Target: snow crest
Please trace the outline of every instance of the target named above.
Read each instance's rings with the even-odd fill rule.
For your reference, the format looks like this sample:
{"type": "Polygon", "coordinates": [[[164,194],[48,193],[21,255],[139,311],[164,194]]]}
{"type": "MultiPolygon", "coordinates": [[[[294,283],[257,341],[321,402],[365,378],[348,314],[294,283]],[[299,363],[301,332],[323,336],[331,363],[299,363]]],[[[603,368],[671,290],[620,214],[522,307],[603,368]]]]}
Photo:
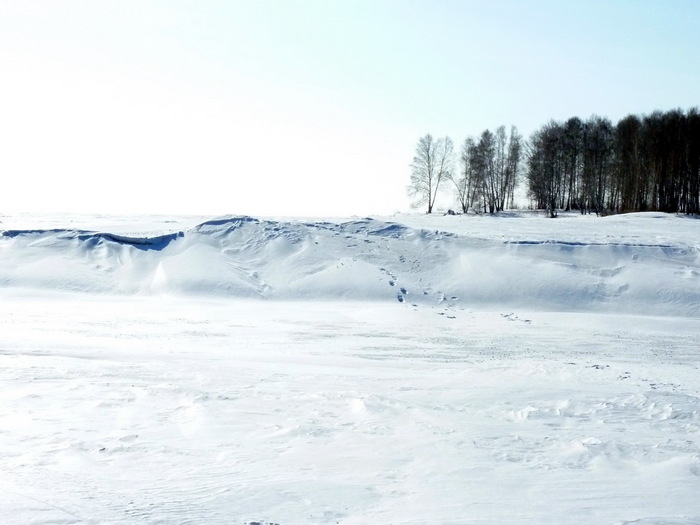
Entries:
{"type": "MultiPolygon", "coordinates": [[[[74,229],[13,229],[0,232],[0,286],[124,294],[189,294],[291,300],[305,299],[326,300],[347,299],[393,301],[406,304],[439,303],[486,306],[499,305],[526,306],[539,309],[613,311],[694,316],[700,313],[700,252],[697,244],[647,235],[573,234],[579,227],[593,224],[589,221],[569,221],[568,229],[544,233],[553,222],[541,218],[505,217],[492,222],[502,229],[501,235],[479,231],[484,221],[444,217],[442,224],[433,218],[412,225],[370,218],[341,221],[266,220],[245,216],[229,216],[206,221],[186,230],[156,235],[138,236],[74,229]]],[[[645,223],[639,216],[631,219],[637,225],[645,223]]],[[[682,227],[689,221],[676,220],[682,227]]]]}

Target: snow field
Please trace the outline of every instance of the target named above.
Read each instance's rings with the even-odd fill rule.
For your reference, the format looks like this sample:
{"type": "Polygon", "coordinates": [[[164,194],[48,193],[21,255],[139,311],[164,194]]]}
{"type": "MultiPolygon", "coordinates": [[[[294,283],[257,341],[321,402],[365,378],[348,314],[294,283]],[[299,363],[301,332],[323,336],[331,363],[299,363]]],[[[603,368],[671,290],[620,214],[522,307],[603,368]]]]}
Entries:
{"type": "Polygon", "coordinates": [[[226,218],[0,217],[0,523],[17,524],[320,524],[501,524],[700,524],[700,387],[698,381],[700,337],[700,240],[695,219],[654,213],[601,218],[564,215],[555,221],[517,212],[494,217],[401,216],[384,219],[309,220],[226,218]]]}
{"type": "Polygon", "coordinates": [[[536,312],[531,314],[357,302],[277,302],[64,296],[26,298],[4,293],[0,314],[2,379],[0,515],[5,523],[352,523],[638,523],[697,523],[700,518],[700,440],[700,393],[697,382],[697,319],[536,312]]]}

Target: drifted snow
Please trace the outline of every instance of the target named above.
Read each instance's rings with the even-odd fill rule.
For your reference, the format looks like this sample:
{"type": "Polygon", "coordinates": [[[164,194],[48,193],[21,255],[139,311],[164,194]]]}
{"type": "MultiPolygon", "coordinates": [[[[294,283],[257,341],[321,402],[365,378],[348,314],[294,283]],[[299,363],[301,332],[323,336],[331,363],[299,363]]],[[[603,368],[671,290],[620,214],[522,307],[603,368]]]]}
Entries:
{"type": "Polygon", "coordinates": [[[436,304],[444,301],[472,306],[499,307],[506,305],[541,309],[606,311],[649,314],[700,315],[700,255],[696,219],[655,214],[639,214],[601,219],[574,215],[552,221],[520,215],[501,217],[403,217],[390,221],[369,218],[335,222],[264,220],[248,217],[229,217],[206,221],[183,230],[142,233],[88,231],[81,229],[6,229],[0,238],[0,284],[12,288],[31,288],[129,294],[176,294],[293,300],[301,299],[330,300],[343,299],[409,302],[413,304],[436,304]]]}
{"type": "Polygon", "coordinates": [[[0,471],[0,523],[277,523],[281,525],[323,523],[591,523],[700,524],[700,387],[698,383],[700,272],[698,221],[653,213],[601,218],[572,215],[550,220],[522,213],[495,217],[396,216],[388,219],[300,220],[229,217],[223,219],[78,217],[0,217],[0,471]]]}

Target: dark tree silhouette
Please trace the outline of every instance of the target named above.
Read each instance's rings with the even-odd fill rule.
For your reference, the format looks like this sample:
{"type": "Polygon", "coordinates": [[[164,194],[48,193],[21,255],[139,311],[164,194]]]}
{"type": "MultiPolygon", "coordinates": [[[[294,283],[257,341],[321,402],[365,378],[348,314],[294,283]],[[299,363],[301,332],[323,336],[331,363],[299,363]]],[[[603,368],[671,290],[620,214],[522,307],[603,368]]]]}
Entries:
{"type": "Polygon", "coordinates": [[[550,217],[556,216],[556,209],[577,209],[584,213],[601,214],[652,210],[677,213],[700,213],[700,114],[696,107],[686,112],[678,109],[666,112],[657,111],[642,117],[630,115],[622,119],[615,125],[607,118],[593,116],[584,122],[576,116],[563,123],[552,121],[533,133],[527,149],[527,177],[530,195],[536,207],[548,210],[550,217]]]}

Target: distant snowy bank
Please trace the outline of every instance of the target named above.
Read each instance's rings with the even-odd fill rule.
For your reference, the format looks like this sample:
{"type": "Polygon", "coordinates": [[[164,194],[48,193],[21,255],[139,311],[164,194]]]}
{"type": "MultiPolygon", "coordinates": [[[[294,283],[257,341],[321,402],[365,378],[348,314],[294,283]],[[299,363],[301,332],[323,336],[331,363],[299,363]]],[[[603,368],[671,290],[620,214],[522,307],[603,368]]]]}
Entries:
{"type": "Polygon", "coordinates": [[[146,217],[110,231],[100,231],[106,220],[95,217],[92,230],[89,219],[66,221],[69,227],[58,227],[60,222],[4,218],[0,224],[0,288],[128,294],[188,294],[288,300],[361,300],[392,301],[406,305],[441,304],[473,308],[512,306],[547,310],[592,311],[691,316],[700,315],[700,223],[689,217],[652,213],[598,218],[572,215],[550,220],[531,213],[520,212],[491,216],[438,216],[400,215],[385,219],[361,218],[346,220],[259,219],[245,216],[229,216],[182,227],[186,220],[156,221],[146,217]]]}

